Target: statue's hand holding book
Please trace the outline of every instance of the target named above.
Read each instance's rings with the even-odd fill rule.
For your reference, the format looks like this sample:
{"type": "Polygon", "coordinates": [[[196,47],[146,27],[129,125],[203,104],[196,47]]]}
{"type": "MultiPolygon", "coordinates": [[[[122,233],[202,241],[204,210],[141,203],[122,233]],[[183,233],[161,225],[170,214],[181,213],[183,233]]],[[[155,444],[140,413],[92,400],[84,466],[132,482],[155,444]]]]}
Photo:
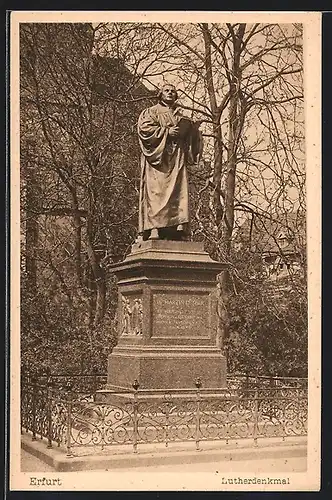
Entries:
{"type": "Polygon", "coordinates": [[[179,132],[180,130],[178,125],[174,125],[169,128],[169,135],[170,137],[175,138],[179,136],[179,132]]]}

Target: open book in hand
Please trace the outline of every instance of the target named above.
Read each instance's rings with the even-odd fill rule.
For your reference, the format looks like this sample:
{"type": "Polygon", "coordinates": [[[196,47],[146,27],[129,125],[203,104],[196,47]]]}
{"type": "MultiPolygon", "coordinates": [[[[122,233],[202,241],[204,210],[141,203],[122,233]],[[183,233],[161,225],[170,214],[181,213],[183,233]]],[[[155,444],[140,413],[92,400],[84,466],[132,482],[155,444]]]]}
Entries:
{"type": "Polygon", "coordinates": [[[189,118],[185,117],[181,117],[177,125],[179,128],[179,133],[180,137],[185,137],[190,131],[192,127],[193,123],[189,118]]]}

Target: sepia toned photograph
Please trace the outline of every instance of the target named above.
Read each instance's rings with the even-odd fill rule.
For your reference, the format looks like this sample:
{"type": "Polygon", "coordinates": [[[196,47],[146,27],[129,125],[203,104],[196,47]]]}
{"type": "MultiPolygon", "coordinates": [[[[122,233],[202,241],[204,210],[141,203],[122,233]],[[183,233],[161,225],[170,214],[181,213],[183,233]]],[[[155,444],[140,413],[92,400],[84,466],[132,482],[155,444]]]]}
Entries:
{"type": "Polygon", "coordinates": [[[10,421],[11,427],[10,476],[12,490],[238,490],[277,491],[320,490],[320,14],[152,13],[71,12],[11,13],[11,382],[10,421]]]}

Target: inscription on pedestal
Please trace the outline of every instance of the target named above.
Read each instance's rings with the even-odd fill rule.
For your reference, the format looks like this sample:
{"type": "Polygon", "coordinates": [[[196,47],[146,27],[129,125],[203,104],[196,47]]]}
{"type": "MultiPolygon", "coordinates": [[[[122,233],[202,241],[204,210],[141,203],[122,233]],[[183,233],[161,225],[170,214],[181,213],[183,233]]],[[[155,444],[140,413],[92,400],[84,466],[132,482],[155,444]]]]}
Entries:
{"type": "Polygon", "coordinates": [[[181,336],[190,337],[205,337],[210,335],[211,321],[209,296],[207,293],[201,294],[197,294],[197,292],[188,293],[170,292],[161,292],[153,294],[153,303],[152,314],[153,318],[152,325],[152,337],[177,337],[181,336]]]}

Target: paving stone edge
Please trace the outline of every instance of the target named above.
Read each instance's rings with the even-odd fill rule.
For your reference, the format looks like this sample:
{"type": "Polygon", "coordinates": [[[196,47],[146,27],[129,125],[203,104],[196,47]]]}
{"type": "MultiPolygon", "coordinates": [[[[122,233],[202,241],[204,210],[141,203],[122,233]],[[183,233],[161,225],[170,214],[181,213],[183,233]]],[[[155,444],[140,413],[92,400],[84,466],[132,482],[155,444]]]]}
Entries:
{"type": "Polygon", "coordinates": [[[199,451],[193,450],[184,450],[147,452],[134,454],[133,452],[121,455],[95,455],[80,457],[67,457],[65,453],[55,448],[47,449],[44,441],[31,441],[31,436],[23,436],[21,443],[22,449],[39,459],[59,472],[94,470],[111,470],[117,468],[147,467],[151,466],[196,463],[202,463],[218,461],[253,460],[275,458],[282,458],[305,457],[307,452],[306,443],[302,441],[290,444],[281,444],[256,448],[252,446],[247,448],[226,450],[224,449],[208,449],[199,451]]]}

